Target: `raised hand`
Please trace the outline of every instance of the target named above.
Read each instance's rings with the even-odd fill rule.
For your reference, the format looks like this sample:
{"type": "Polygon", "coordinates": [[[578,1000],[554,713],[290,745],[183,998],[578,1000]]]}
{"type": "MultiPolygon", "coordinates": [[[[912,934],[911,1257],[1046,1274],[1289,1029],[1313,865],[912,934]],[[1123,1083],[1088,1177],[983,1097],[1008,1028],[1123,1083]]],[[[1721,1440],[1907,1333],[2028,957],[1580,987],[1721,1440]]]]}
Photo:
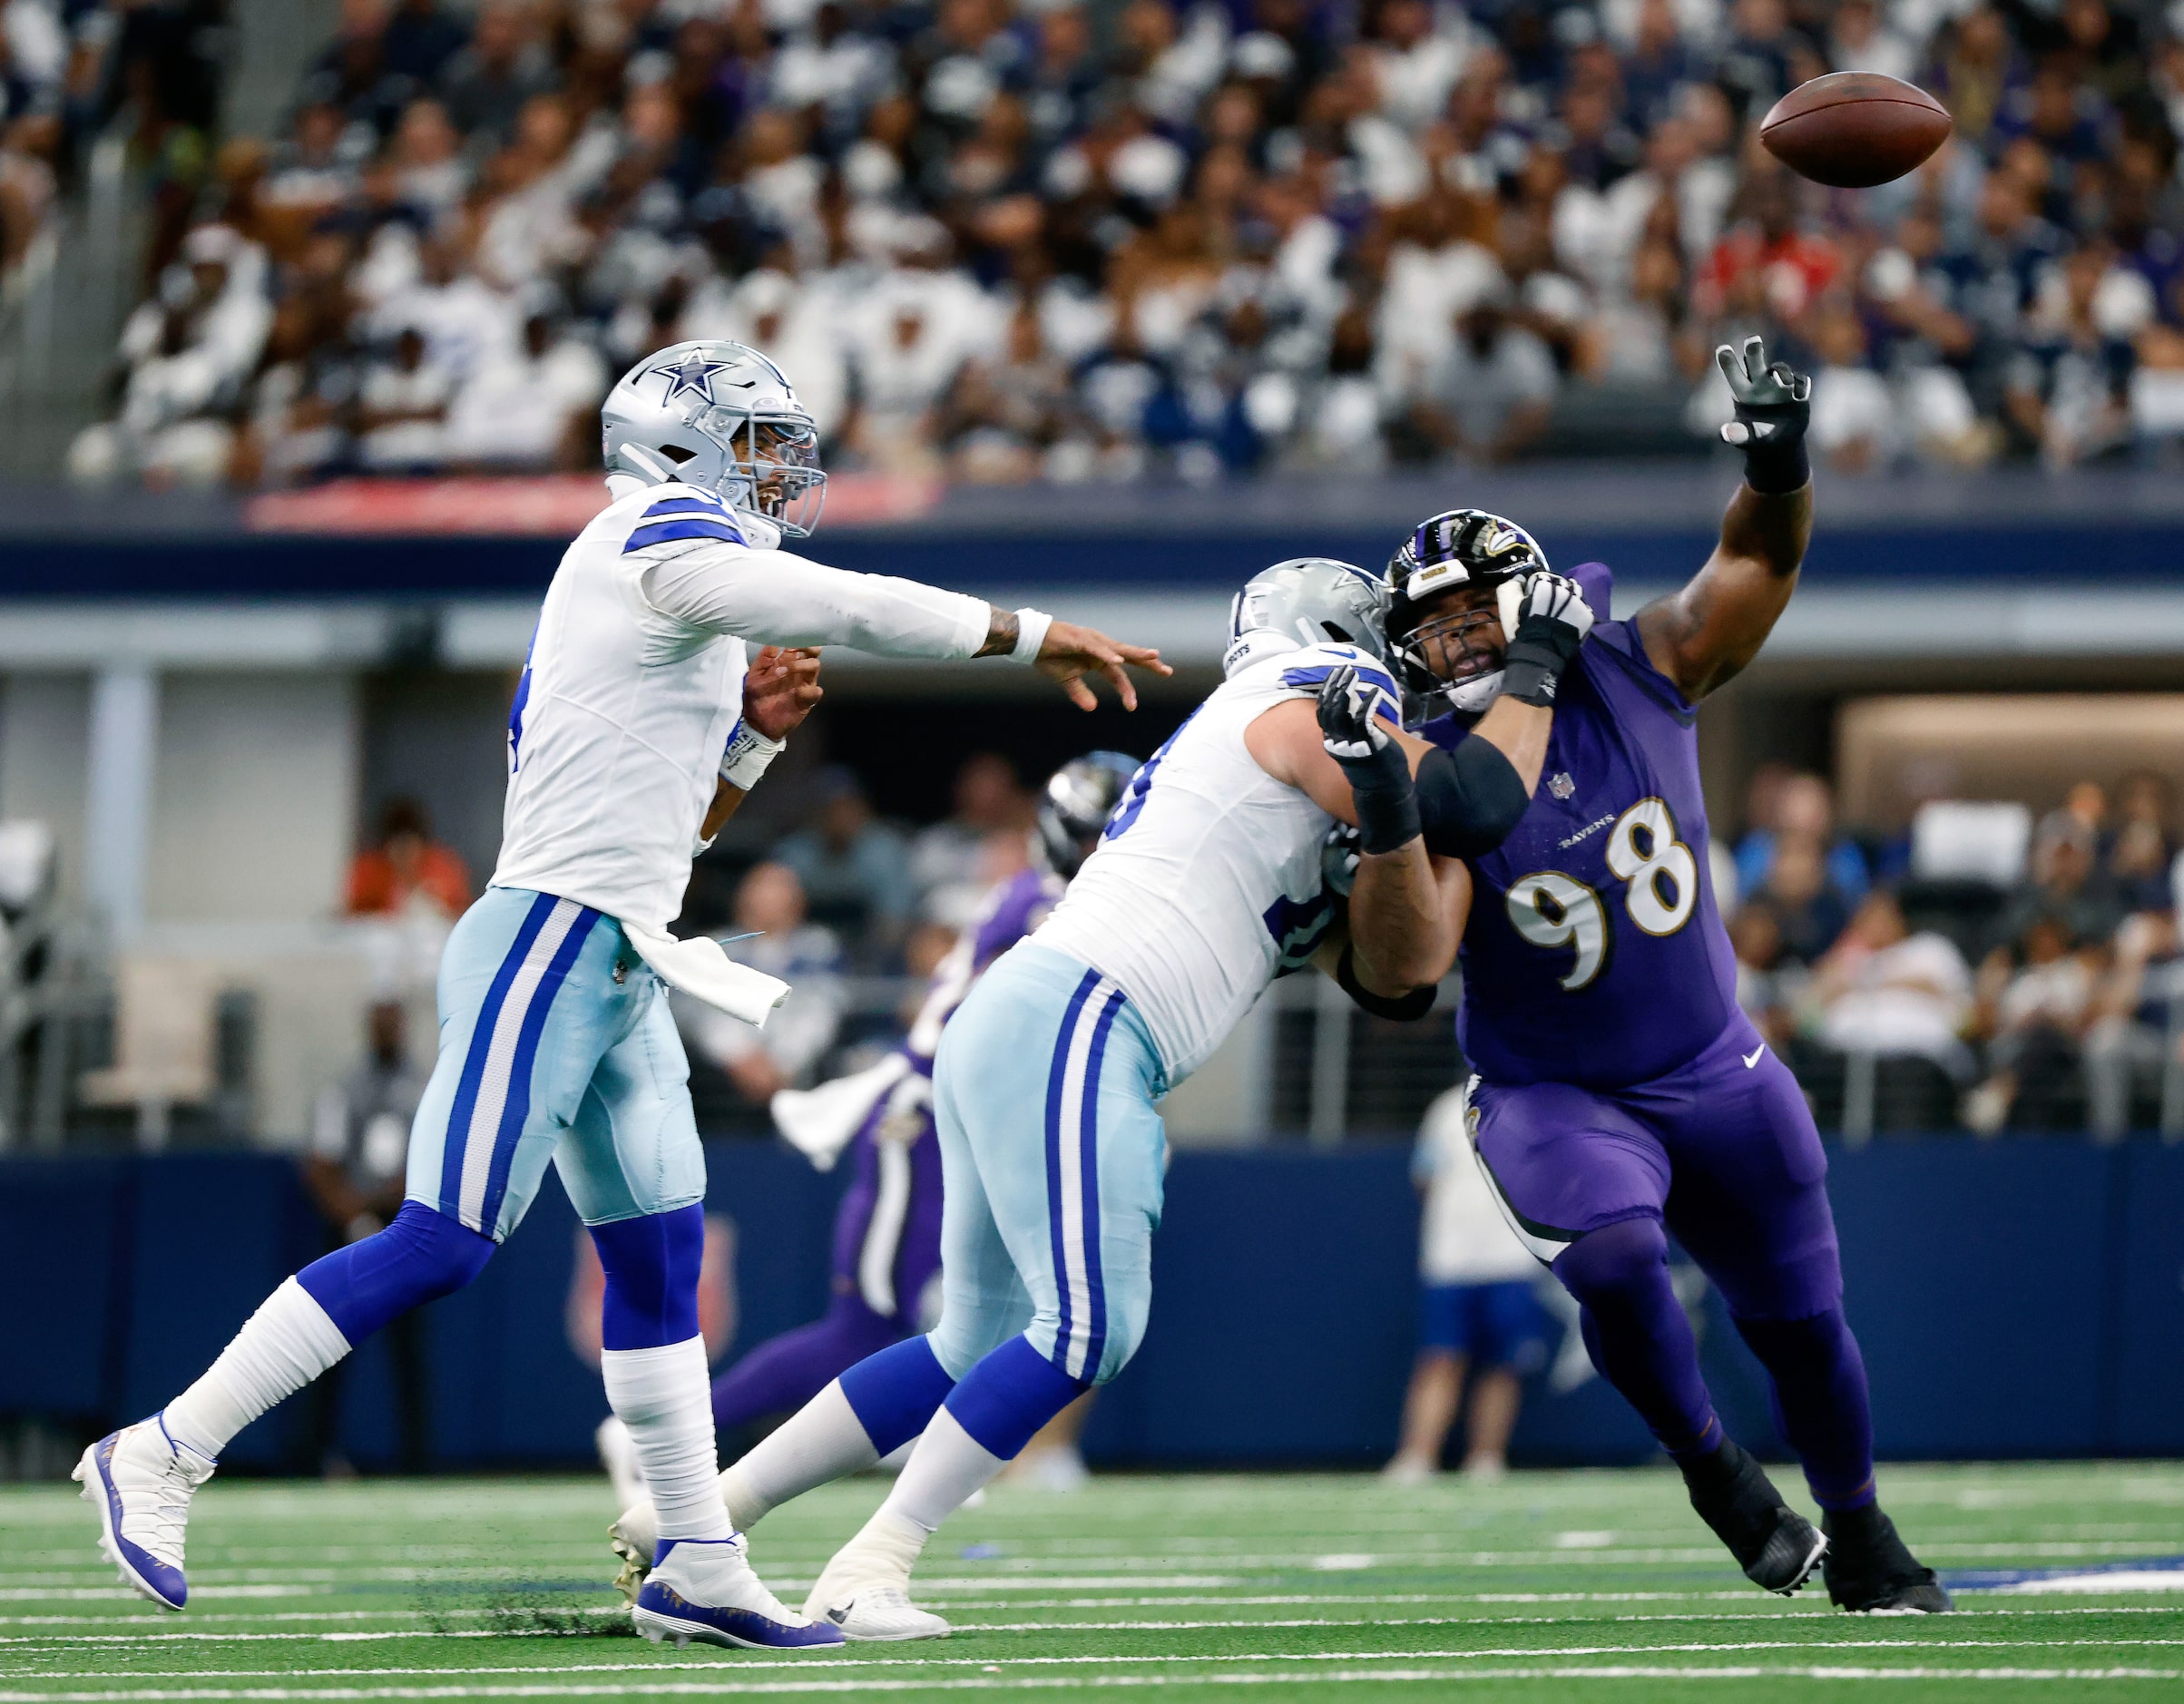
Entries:
{"type": "Polygon", "coordinates": [[[1124,709],[1136,710],[1138,700],[1126,668],[1137,668],[1163,676],[1172,675],[1172,668],[1161,661],[1158,650],[1119,642],[1097,630],[1057,620],[1051,623],[1033,665],[1043,675],[1058,683],[1074,704],[1085,710],[1095,709],[1097,701],[1085,677],[1102,675],[1112,684],[1124,709]]]}
{"type": "Polygon", "coordinates": [[[1730,389],[1736,418],[1719,427],[1722,440],[1745,453],[1748,483],[1764,494],[1780,495],[1799,490],[1810,476],[1803,439],[1810,418],[1811,378],[1779,362],[1768,364],[1761,338],[1747,338],[1740,355],[1728,344],[1716,348],[1716,361],[1730,389]]]}
{"type": "Polygon", "coordinates": [[[1527,576],[1515,602],[1516,621],[1504,661],[1503,695],[1539,708],[1552,709],[1561,672],[1577,653],[1596,619],[1575,580],[1543,569],[1527,576]]]}

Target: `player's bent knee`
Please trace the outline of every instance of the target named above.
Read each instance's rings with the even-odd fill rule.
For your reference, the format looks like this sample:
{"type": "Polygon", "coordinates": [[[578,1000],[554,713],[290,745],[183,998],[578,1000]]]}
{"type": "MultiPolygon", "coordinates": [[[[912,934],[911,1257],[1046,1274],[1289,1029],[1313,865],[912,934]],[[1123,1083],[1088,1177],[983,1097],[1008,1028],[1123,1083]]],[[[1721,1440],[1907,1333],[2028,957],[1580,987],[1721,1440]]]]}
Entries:
{"type": "Polygon", "coordinates": [[[315,1298],[352,1347],[411,1309],[464,1288],[483,1270],[497,1244],[422,1202],[409,1200],[384,1229],[323,1258],[297,1274],[299,1285],[315,1298]]]}
{"type": "Polygon", "coordinates": [[[1149,1319],[1149,1306],[1138,1305],[1111,1308],[1107,1324],[1107,1336],[1097,1368],[1091,1379],[1094,1386],[1106,1384],[1115,1378],[1133,1356],[1141,1343],[1149,1319]]]}
{"type": "Polygon", "coordinates": [[[1552,1269],[1567,1289],[1582,1302],[1611,1298],[1618,1294],[1665,1280],[1668,1247],[1661,1221],[1649,1215],[1618,1221],[1582,1235],[1555,1259],[1552,1269]]]}

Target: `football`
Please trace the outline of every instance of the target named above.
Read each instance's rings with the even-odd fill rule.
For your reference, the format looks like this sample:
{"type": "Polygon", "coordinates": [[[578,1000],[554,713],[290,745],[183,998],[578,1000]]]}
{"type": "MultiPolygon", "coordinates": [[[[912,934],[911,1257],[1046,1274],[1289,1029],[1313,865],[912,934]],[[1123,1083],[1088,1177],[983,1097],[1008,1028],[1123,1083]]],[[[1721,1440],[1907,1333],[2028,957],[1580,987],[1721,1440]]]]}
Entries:
{"type": "Polygon", "coordinates": [[[1790,91],[1768,112],[1760,127],[1761,141],[1773,155],[1804,178],[1835,188],[1866,188],[1891,181],[1916,169],[1935,152],[1951,131],[1950,114],[1932,94],[1910,83],[1875,73],[1836,73],[1816,78],[1790,91]]]}

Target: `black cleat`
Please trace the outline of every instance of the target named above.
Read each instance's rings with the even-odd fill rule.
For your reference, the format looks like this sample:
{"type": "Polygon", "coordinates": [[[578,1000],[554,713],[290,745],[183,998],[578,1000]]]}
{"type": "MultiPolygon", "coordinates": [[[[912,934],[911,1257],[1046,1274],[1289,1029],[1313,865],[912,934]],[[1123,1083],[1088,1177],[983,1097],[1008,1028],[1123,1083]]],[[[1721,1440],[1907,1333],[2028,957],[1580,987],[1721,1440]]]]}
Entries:
{"type": "Polygon", "coordinates": [[[1824,1514],[1824,1525],[1831,1543],[1824,1562],[1824,1575],[1830,1600],[1837,1607],[1853,1613],[1924,1614],[1953,1612],[1954,1604],[1933,1571],[1921,1565],[1905,1545],[1888,1516],[1876,1504],[1846,1513],[1824,1514]]]}
{"type": "Polygon", "coordinates": [[[1680,1464],[1692,1505],[1739,1563],[1746,1576],[1763,1589],[1784,1596],[1794,1594],[1808,1580],[1828,1549],[1828,1539],[1800,1514],[1787,1507],[1757,1460],[1734,1442],[1726,1439],[1711,1455],[1680,1464]]]}

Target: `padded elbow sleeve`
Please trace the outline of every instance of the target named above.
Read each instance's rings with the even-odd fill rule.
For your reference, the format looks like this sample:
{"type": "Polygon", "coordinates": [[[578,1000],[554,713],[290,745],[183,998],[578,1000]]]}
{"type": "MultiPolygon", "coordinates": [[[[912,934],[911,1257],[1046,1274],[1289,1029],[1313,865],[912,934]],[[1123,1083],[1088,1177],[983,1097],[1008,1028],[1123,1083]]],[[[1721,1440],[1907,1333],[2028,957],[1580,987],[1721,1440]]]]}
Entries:
{"type": "Polygon", "coordinates": [[[1452,751],[1436,749],[1421,762],[1415,780],[1426,847],[1436,856],[1467,858],[1481,856],[1496,848],[1517,824],[1530,804],[1530,795],[1506,757],[1489,741],[1468,737],[1452,751]]]}

